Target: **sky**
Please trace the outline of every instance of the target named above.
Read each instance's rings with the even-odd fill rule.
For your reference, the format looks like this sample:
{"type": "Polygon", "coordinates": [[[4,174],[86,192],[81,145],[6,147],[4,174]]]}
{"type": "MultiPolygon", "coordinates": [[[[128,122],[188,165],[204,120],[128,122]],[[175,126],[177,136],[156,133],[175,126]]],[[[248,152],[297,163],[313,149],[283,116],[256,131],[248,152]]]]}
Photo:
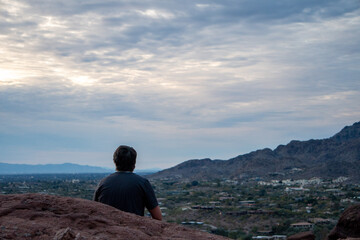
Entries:
{"type": "Polygon", "coordinates": [[[175,1],[171,0],[78,0],[0,0],[0,162],[32,164],[61,163],[68,162],[94,166],[113,167],[112,154],[119,145],[130,145],[138,151],[137,169],[169,168],[189,159],[211,158],[224,160],[259,149],[270,148],[296,140],[321,139],[331,137],[343,128],[360,120],[360,0],[221,0],[216,1],[190,0],[175,1]]]}

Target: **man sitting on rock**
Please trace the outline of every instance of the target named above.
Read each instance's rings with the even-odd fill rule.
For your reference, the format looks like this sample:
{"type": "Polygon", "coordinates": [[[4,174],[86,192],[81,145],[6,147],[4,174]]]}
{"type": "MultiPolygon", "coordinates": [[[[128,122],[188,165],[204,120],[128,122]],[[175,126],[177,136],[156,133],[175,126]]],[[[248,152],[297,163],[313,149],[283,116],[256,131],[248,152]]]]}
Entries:
{"type": "Polygon", "coordinates": [[[132,172],[135,168],[137,153],[132,147],[122,145],[117,148],[113,156],[113,160],[116,166],[116,172],[102,179],[96,189],[94,196],[94,200],[114,207],[124,211],[136,214],[144,217],[144,211],[145,207],[148,209],[153,219],[162,220],[162,214],[152,187],[148,180],[132,172]]]}

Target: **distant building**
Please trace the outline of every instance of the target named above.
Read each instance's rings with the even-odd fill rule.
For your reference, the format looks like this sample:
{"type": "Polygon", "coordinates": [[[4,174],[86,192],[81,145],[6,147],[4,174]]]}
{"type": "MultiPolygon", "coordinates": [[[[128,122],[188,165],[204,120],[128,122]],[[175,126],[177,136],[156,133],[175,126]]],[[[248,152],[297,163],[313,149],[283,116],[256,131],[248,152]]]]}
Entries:
{"type": "Polygon", "coordinates": [[[343,203],[354,203],[356,202],[352,199],[347,198],[345,199],[341,199],[340,202],[343,203]]]}
{"type": "Polygon", "coordinates": [[[306,229],[308,230],[313,228],[313,224],[308,222],[298,222],[300,223],[295,223],[291,224],[291,227],[298,229],[306,229]]]}
{"type": "Polygon", "coordinates": [[[250,207],[255,205],[255,201],[251,200],[246,200],[248,201],[241,201],[239,202],[241,206],[243,206],[250,207]]]}
{"type": "Polygon", "coordinates": [[[240,211],[235,211],[225,213],[228,215],[238,216],[250,214],[248,215],[257,215],[274,214],[274,211],[264,210],[258,209],[260,210],[256,210],[240,211]]]}
{"type": "Polygon", "coordinates": [[[326,189],[325,192],[332,193],[333,195],[340,196],[344,196],[345,194],[346,193],[340,190],[342,189],[326,189]]]}
{"type": "Polygon", "coordinates": [[[286,187],[285,192],[292,192],[305,191],[309,191],[309,189],[301,187],[286,187]]]}
{"type": "MultiPolygon", "coordinates": [[[[332,222],[335,220],[330,219],[318,218],[311,218],[310,217],[309,222],[316,224],[327,224],[332,222]]],[[[334,221],[336,222],[336,220],[334,221]]]]}
{"type": "Polygon", "coordinates": [[[273,239],[272,236],[253,236],[252,239],[256,239],[269,240],[273,239]]]}
{"type": "Polygon", "coordinates": [[[202,225],[205,223],[201,222],[193,221],[184,222],[186,221],[182,222],[181,223],[181,224],[186,225],[202,225]]]}
{"type": "Polygon", "coordinates": [[[285,235],[273,235],[273,239],[276,240],[286,240],[287,238],[287,236],[285,235]]]}
{"type": "Polygon", "coordinates": [[[341,183],[349,179],[348,177],[340,176],[342,177],[338,177],[338,178],[331,181],[334,183],[341,183]]]}
{"type": "Polygon", "coordinates": [[[253,236],[252,239],[270,240],[286,240],[287,238],[287,236],[285,235],[274,235],[270,236],[253,236]]]}

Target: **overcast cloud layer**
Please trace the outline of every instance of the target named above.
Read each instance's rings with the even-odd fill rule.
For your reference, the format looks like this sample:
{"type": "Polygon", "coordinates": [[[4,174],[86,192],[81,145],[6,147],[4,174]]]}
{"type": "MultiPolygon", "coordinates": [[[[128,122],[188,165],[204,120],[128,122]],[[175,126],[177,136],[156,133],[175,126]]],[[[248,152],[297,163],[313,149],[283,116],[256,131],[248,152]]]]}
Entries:
{"type": "Polygon", "coordinates": [[[273,148],[294,139],[304,140],[330,137],[343,127],[360,120],[360,2],[356,0],[333,1],[241,0],[202,1],[184,0],[117,1],[29,0],[0,0],[0,162],[17,163],[60,163],[65,162],[112,167],[112,153],[119,144],[132,145],[139,153],[138,168],[169,167],[188,159],[205,157],[225,159],[265,147],[273,148]]]}

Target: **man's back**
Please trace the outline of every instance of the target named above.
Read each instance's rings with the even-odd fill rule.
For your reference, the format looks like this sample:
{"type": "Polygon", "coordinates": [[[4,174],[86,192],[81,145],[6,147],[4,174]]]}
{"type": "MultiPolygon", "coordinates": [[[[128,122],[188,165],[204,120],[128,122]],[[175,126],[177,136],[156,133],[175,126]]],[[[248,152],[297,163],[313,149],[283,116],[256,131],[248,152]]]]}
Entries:
{"type": "Polygon", "coordinates": [[[145,207],[150,210],[158,206],[158,202],[157,201],[153,190],[148,180],[135,174],[131,172],[116,172],[112,174],[101,180],[95,192],[94,196],[94,200],[114,207],[127,212],[134,213],[138,215],[143,216],[145,207]]]}

